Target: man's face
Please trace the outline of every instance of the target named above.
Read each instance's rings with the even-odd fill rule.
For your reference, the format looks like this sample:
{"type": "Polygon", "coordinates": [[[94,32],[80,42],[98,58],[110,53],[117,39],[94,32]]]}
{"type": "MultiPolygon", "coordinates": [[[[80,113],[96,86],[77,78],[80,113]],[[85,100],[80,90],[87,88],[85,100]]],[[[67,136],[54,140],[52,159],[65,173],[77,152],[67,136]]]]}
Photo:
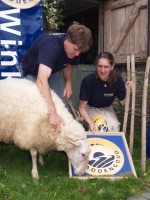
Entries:
{"type": "Polygon", "coordinates": [[[78,45],[72,44],[67,38],[64,42],[64,48],[66,53],[68,57],[69,58],[73,58],[77,56],[79,56],[79,55],[81,52],[81,50],[80,50],[78,45]]]}

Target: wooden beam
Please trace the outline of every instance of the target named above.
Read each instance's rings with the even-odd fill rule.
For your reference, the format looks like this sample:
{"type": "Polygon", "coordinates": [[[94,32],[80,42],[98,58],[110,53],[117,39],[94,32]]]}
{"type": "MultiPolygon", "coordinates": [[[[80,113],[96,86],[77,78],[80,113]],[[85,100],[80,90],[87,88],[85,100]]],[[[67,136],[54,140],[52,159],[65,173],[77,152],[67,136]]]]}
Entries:
{"type": "Polygon", "coordinates": [[[125,37],[129,31],[135,20],[139,14],[140,13],[140,9],[146,6],[147,5],[146,2],[148,1],[144,0],[140,1],[142,0],[139,1],[136,3],[135,4],[131,11],[131,15],[129,15],[122,27],[118,35],[117,36],[115,41],[112,46],[111,51],[112,53],[116,54],[116,53],[123,41],[125,37]]]}
{"type": "MultiPolygon", "coordinates": [[[[136,63],[145,63],[147,59],[147,56],[145,50],[144,52],[140,53],[141,54],[137,54],[133,55],[135,56],[136,63]]],[[[126,63],[126,61],[127,55],[123,54],[125,55],[120,55],[114,54],[115,62],[115,63],[119,64],[126,63]]]]}
{"type": "MultiPolygon", "coordinates": [[[[125,135],[126,133],[128,119],[129,109],[130,95],[130,90],[129,86],[126,90],[126,100],[125,105],[124,116],[123,127],[123,131],[125,135]]],[[[130,62],[130,56],[127,56],[127,81],[130,81],[130,75],[131,71],[130,62]]]]}
{"type": "Polygon", "coordinates": [[[142,131],[141,148],[141,166],[143,171],[145,172],[146,166],[146,133],[147,117],[146,119],[147,115],[147,102],[148,84],[148,80],[150,68],[150,57],[148,57],[146,64],[145,74],[144,79],[143,94],[142,99],[142,131]]]}
{"type": "Polygon", "coordinates": [[[150,1],[148,1],[148,56],[150,56],[150,1]]]}
{"type": "Polygon", "coordinates": [[[131,5],[137,2],[137,0],[119,0],[112,2],[112,0],[111,0],[107,2],[106,1],[105,8],[106,9],[116,9],[122,7],[131,5]]]}
{"type": "Polygon", "coordinates": [[[98,54],[103,51],[104,51],[104,4],[101,4],[99,7],[98,23],[98,54]]]}
{"type": "Polygon", "coordinates": [[[131,110],[131,116],[130,131],[130,142],[129,147],[131,155],[133,154],[133,150],[134,138],[134,132],[135,116],[135,107],[136,91],[136,78],[135,63],[135,58],[133,54],[131,57],[131,77],[132,77],[131,79],[133,83],[132,91],[132,95],[131,110]]]}

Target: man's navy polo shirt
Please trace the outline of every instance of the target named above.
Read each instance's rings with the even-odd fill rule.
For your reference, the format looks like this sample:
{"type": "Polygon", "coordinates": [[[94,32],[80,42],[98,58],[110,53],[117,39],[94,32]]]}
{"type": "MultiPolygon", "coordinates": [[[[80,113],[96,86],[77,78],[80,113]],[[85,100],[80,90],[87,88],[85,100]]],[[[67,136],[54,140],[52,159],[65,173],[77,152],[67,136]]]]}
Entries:
{"type": "Polygon", "coordinates": [[[80,91],[80,100],[85,101],[87,101],[89,106],[98,108],[103,107],[109,107],[113,102],[116,96],[120,101],[121,101],[125,99],[126,94],[125,83],[120,75],[117,75],[116,82],[110,87],[106,81],[98,80],[96,80],[95,75],[94,73],[87,75],[82,81],[80,91]]]}
{"type": "Polygon", "coordinates": [[[77,65],[79,62],[79,56],[76,57],[72,59],[68,58],[64,49],[64,41],[66,38],[66,34],[64,33],[44,33],[39,37],[37,38],[31,47],[27,52],[24,57],[22,63],[23,75],[25,76],[29,74],[33,75],[37,75],[39,66],[39,64],[43,64],[47,66],[52,69],[52,73],[55,73],[66,67],[69,64],[73,65],[77,65]]]}

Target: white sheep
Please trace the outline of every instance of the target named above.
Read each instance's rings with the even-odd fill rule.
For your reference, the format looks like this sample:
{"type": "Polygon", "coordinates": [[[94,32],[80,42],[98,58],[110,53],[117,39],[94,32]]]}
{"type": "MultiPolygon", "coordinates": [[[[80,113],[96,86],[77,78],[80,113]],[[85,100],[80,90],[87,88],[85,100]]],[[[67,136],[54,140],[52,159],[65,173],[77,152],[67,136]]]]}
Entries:
{"type": "MultiPolygon", "coordinates": [[[[90,150],[88,144],[86,140],[86,133],[83,128],[82,125],[75,120],[65,107],[64,104],[58,96],[52,91],[52,98],[55,104],[56,109],[58,113],[64,121],[65,125],[61,127],[61,133],[56,133],[53,128],[51,128],[48,122],[48,116],[49,114],[47,105],[45,100],[40,93],[36,85],[36,84],[24,79],[20,79],[10,78],[11,79],[0,80],[0,92],[1,96],[0,101],[0,142],[8,143],[12,143],[16,144],[19,148],[23,149],[30,150],[31,155],[32,159],[32,169],[31,173],[34,178],[38,178],[37,161],[37,154],[42,155],[52,150],[65,151],[73,166],[76,174],[79,175],[83,174],[85,172],[89,157],[90,150]]],[[[42,156],[39,156],[39,162],[43,164],[42,156]]]]}

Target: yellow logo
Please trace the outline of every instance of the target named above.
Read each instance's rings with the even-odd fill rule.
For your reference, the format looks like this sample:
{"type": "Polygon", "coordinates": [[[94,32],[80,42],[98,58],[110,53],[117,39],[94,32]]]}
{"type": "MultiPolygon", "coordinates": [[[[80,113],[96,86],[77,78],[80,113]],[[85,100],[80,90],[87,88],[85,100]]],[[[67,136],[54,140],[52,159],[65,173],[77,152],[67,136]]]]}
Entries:
{"type": "Polygon", "coordinates": [[[2,0],[3,2],[10,6],[15,7],[13,8],[25,9],[33,7],[41,1],[39,0],[2,0]]]}
{"type": "Polygon", "coordinates": [[[120,148],[113,143],[105,139],[99,138],[88,138],[87,140],[91,148],[91,152],[89,158],[89,162],[87,167],[86,172],[87,173],[93,176],[105,176],[114,175],[118,172],[120,171],[124,164],[124,156],[120,148]]]}
{"type": "Polygon", "coordinates": [[[95,115],[97,116],[94,116],[92,120],[93,120],[94,125],[95,125],[97,133],[98,132],[107,132],[108,130],[107,122],[106,121],[104,117],[99,115],[95,115]]]}

